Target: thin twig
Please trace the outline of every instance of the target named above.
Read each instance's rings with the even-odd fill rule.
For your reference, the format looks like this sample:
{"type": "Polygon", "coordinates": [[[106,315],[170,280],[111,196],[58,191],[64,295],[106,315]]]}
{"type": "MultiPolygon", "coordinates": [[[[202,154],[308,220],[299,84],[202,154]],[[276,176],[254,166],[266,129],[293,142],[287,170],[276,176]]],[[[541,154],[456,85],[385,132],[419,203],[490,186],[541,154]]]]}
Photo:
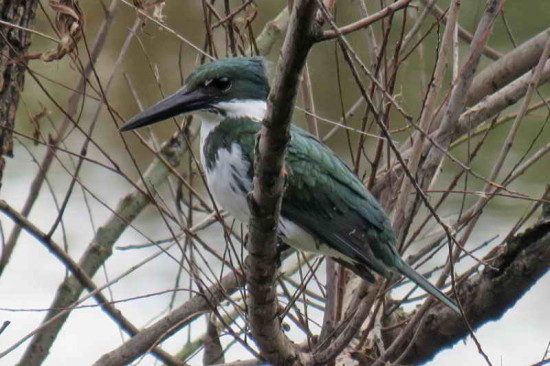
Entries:
{"type": "Polygon", "coordinates": [[[338,30],[328,30],[323,32],[322,37],[320,37],[319,41],[323,41],[336,38],[342,35],[348,34],[369,26],[377,21],[386,17],[408,6],[411,0],[398,0],[379,11],[354,23],[338,28],[338,30]]]}

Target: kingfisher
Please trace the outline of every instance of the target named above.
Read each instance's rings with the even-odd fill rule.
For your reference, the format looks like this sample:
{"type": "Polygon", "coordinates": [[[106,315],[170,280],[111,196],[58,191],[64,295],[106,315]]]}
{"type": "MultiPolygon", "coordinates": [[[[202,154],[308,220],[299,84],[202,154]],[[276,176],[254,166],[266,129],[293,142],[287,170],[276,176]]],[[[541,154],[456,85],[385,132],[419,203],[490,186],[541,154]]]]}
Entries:
{"type": "MultiPolygon", "coordinates": [[[[456,303],[404,262],[395,246],[396,238],[388,217],[378,202],[365,187],[361,181],[335,153],[311,134],[293,125],[290,129],[290,140],[285,154],[286,188],[283,198],[278,233],[282,242],[296,249],[330,256],[366,280],[374,282],[374,273],[394,281],[399,272],[456,312],[460,313],[456,303]]],[[[240,57],[217,60],[197,67],[186,79],[182,88],[133,117],[120,128],[122,132],[149,125],[182,114],[195,113],[201,121],[200,140],[200,157],[209,190],[217,204],[242,223],[247,224],[250,216],[247,195],[253,188],[255,142],[267,109],[267,101],[270,90],[265,59],[259,57],[240,57]]]]}

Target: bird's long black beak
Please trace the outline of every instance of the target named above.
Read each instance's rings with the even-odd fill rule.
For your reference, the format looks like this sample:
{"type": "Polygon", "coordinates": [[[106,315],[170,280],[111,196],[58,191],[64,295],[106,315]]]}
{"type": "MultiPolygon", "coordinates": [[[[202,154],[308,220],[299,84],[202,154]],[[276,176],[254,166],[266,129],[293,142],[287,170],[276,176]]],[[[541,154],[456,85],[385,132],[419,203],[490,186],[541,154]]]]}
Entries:
{"type": "Polygon", "coordinates": [[[121,131],[126,131],[149,125],[182,114],[208,108],[212,99],[199,90],[193,90],[189,91],[182,89],[160,101],[133,117],[120,128],[121,131]]]}

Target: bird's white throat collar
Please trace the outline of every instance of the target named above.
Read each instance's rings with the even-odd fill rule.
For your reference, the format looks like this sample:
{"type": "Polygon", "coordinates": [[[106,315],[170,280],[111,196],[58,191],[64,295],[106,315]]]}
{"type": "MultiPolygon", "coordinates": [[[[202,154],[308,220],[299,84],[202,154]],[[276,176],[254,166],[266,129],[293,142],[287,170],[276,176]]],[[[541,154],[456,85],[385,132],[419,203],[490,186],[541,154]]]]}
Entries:
{"type": "Polygon", "coordinates": [[[221,102],[214,105],[215,108],[224,112],[223,114],[207,110],[196,112],[202,122],[201,131],[201,149],[207,135],[222,121],[227,118],[249,118],[257,122],[261,122],[266,114],[267,106],[267,102],[263,100],[234,100],[229,102],[221,102]]]}
{"type": "Polygon", "coordinates": [[[233,118],[249,118],[254,120],[258,122],[262,121],[266,113],[267,105],[266,101],[262,100],[237,100],[229,102],[221,102],[216,105],[216,107],[226,112],[226,117],[233,118]]]}
{"type": "Polygon", "coordinates": [[[196,113],[204,124],[214,124],[214,127],[226,118],[249,118],[258,122],[262,121],[265,115],[267,107],[266,101],[262,100],[236,100],[228,102],[220,102],[214,105],[215,109],[222,111],[224,113],[217,113],[213,110],[207,110],[196,112],[196,113]]]}

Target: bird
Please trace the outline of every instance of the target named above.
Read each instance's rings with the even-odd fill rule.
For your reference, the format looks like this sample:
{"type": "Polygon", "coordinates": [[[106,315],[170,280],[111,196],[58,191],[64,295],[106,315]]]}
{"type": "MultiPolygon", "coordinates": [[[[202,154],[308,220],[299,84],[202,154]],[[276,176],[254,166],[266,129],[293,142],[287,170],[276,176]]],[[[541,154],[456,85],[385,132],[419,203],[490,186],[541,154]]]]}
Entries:
{"type": "MultiPolygon", "coordinates": [[[[285,155],[286,187],[283,198],[277,235],[283,243],[301,251],[312,252],[333,258],[367,281],[374,282],[376,274],[391,280],[403,275],[454,311],[460,314],[457,304],[407,264],[401,257],[395,246],[396,238],[389,219],[379,203],[347,165],[328,147],[311,134],[295,125],[290,126],[290,138],[285,155]]],[[[216,203],[236,219],[247,225],[250,215],[247,197],[253,186],[255,142],[267,109],[267,101],[270,90],[267,61],[261,57],[235,57],[222,59],[200,65],[190,73],[179,90],[139,113],[126,122],[119,130],[126,131],[153,124],[178,115],[194,113],[201,120],[200,135],[200,158],[208,187],[216,203]]]]}

